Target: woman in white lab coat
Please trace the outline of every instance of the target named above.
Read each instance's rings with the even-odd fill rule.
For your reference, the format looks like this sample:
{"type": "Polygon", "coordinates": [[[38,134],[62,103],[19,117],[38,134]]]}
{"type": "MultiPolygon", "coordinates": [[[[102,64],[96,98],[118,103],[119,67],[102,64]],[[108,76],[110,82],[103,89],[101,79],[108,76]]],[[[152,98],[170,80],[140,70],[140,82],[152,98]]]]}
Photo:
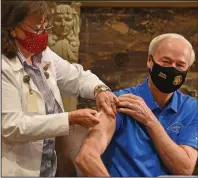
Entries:
{"type": "Polygon", "coordinates": [[[47,46],[48,34],[47,30],[51,27],[48,22],[49,18],[49,14],[47,6],[45,2],[35,1],[2,1],[2,95],[2,176],[55,176],[56,170],[56,152],[54,151],[55,137],[69,134],[70,125],[77,124],[87,128],[92,127],[100,122],[96,117],[97,111],[89,109],[85,109],[69,112],[65,112],[63,106],[60,93],[66,93],[91,99],[96,99],[97,103],[102,107],[110,114],[114,114],[111,102],[117,99],[107,86],[95,75],[88,71],[84,71],[82,66],[78,64],[71,64],[53,52],[47,46]]]}

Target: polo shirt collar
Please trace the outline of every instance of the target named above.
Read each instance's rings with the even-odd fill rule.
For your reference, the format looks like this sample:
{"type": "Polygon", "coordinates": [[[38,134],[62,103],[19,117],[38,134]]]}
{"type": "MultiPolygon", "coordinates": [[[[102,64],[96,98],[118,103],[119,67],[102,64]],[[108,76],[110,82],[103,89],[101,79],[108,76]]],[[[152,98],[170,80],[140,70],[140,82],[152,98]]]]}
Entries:
{"type": "MultiPolygon", "coordinates": [[[[152,94],[148,85],[148,78],[146,78],[143,83],[139,85],[139,94],[144,100],[147,105],[151,110],[155,110],[156,108],[160,108],[160,106],[156,103],[152,94]]],[[[165,109],[171,109],[176,112],[177,112],[178,104],[178,99],[177,92],[174,92],[171,100],[169,104],[165,109]]]]}
{"type": "Polygon", "coordinates": [[[172,98],[168,106],[167,105],[168,110],[170,107],[173,111],[177,112],[178,108],[178,97],[177,92],[176,90],[173,94],[172,98]]]}
{"type": "Polygon", "coordinates": [[[143,83],[139,85],[139,93],[140,97],[142,97],[147,105],[151,110],[153,110],[160,107],[158,105],[154,100],[154,97],[153,97],[149,87],[148,84],[148,78],[146,78],[143,83]]]}

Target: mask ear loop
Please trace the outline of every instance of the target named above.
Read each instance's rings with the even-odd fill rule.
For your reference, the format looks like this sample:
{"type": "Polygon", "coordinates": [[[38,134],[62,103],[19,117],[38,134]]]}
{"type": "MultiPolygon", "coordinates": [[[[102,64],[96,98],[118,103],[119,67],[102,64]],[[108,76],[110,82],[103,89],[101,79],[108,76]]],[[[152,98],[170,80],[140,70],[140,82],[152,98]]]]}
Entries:
{"type": "Polygon", "coordinates": [[[32,33],[34,32],[25,31],[27,30],[23,29],[24,28],[19,26],[18,28],[20,28],[24,33],[29,32],[27,33],[32,33]]]}
{"type": "Polygon", "coordinates": [[[156,64],[155,59],[154,61],[153,55],[148,55],[150,56],[153,63],[156,64]]]}
{"type": "MultiPolygon", "coordinates": [[[[149,58],[151,58],[151,60],[153,63],[153,65],[157,63],[155,62],[152,55],[150,53],[149,58]]],[[[152,71],[148,66],[148,72],[150,73],[152,71]]]]}

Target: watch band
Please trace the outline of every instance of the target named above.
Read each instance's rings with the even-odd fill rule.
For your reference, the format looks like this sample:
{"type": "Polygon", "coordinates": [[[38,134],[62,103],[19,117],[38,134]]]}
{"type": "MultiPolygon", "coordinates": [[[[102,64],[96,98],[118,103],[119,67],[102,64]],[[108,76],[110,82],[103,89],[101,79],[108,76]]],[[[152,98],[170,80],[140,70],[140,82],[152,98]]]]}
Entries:
{"type": "Polygon", "coordinates": [[[105,91],[111,91],[111,90],[108,86],[104,85],[99,85],[95,87],[94,92],[94,97],[96,98],[99,93],[105,91]]]}

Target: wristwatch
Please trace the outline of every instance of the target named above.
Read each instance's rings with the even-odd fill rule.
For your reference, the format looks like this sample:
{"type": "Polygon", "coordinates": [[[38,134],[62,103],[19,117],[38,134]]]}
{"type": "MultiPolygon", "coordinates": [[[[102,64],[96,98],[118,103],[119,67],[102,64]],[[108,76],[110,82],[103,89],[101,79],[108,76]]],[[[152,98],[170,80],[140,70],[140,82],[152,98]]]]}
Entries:
{"type": "Polygon", "coordinates": [[[94,90],[94,93],[95,99],[99,93],[105,91],[111,91],[111,90],[108,86],[104,85],[100,85],[96,86],[94,90]]]}

